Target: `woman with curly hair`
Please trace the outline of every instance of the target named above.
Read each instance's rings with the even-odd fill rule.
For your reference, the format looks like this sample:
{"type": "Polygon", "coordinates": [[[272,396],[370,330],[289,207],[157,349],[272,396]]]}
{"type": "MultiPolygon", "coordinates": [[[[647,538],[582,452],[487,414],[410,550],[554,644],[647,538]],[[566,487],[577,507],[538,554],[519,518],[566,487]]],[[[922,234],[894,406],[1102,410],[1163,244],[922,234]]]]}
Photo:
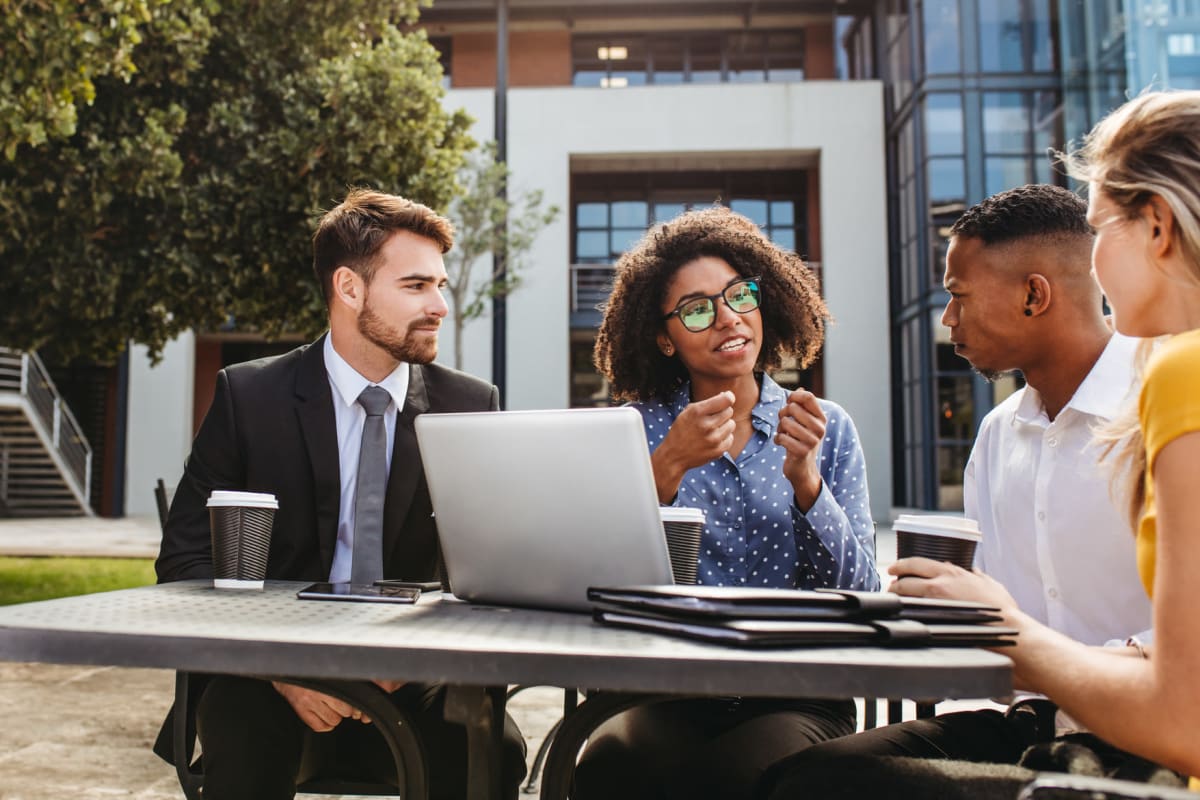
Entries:
{"type": "MultiPolygon", "coordinates": [[[[812,273],[798,256],[771,243],[751,221],[721,206],[686,213],[653,229],[617,263],[615,284],[597,339],[595,361],[618,399],[629,400],[643,416],[660,503],[700,508],[707,512],[698,569],[701,584],[809,589],[819,587],[878,590],[864,459],[853,423],[841,407],[802,389],[788,393],[765,373],[791,354],[806,368],[820,351],[829,314],[812,273]]],[[[728,699],[681,700],[636,709],[612,720],[593,736],[576,773],[577,797],[743,797],[766,766],[783,753],[855,730],[855,712],[851,701],[728,699]]]]}

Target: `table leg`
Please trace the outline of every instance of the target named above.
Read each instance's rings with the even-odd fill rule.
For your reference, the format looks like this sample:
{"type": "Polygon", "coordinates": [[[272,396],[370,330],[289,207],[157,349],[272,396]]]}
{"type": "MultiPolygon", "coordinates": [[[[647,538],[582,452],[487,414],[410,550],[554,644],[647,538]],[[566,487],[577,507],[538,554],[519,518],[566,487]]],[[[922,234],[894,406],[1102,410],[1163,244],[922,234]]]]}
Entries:
{"type": "Polygon", "coordinates": [[[505,687],[483,687],[447,686],[444,708],[445,720],[463,725],[467,736],[467,800],[501,800],[503,791],[503,739],[506,694],[505,687]]]}

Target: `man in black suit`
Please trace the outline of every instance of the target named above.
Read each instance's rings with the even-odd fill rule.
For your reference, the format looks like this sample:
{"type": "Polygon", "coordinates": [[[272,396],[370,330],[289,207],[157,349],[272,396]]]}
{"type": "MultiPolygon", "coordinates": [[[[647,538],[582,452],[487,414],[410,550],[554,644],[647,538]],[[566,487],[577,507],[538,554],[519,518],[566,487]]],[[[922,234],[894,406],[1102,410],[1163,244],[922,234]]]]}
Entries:
{"type": "MultiPolygon", "coordinates": [[[[422,205],[375,191],[356,190],[323,217],[314,238],[314,268],[328,307],[330,331],[315,342],[284,355],[229,367],[219,373],[214,399],[196,437],[170,511],[156,568],[160,582],[212,576],[210,533],[206,501],[214,488],[273,493],[278,498],[266,578],[344,582],[364,574],[415,580],[436,579],[439,557],[436,528],[412,423],[419,413],[497,410],[498,390],[487,382],[435,364],[438,328],[448,310],[442,291],[448,281],[442,256],[453,244],[450,222],[422,205]],[[388,466],[382,510],[356,494],[358,478],[388,466]],[[379,421],[368,421],[368,395],[377,396],[384,427],[376,441],[379,459],[374,468],[359,463],[372,448],[363,434],[379,421]]],[[[314,774],[395,781],[394,765],[382,738],[349,706],[332,697],[290,684],[216,675],[200,685],[196,718],[205,771],[204,794],[208,800],[292,798],[297,783],[314,774]]],[[[443,688],[377,680],[413,716],[428,750],[431,797],[461,797],[465,770],[465,736],[462,728],[442,720],[443,688]]],[[[505,787],[513,798],[524,771],[524,744],[511,719],[505,730],[505,787]]],[[[169,725],[165,725],[155,751],[171,761],[169,725]]]]}

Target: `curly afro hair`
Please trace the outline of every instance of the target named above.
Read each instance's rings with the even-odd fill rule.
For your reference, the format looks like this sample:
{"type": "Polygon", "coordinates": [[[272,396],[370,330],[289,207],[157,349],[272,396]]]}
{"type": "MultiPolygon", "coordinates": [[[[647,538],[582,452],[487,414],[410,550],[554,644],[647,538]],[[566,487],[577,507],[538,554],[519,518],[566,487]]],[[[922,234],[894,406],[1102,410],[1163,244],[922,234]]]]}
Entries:
{"type": "Polygon", "coordinates": [[[663,326],[661,305],[671,278],[681,266],[703,256],[722,258],[742,277],[759,277],[762,295],[763,340],[756,371],[779,368],[785,355],[797,356],[802,368],[808,367],[820,351],[830,314],[821,296],[815,275],[799,256],[772,243],[751,220],[720,205],[685,213],[670,221],[650,229],[637,245],[622,256],[616,266],[613,292],[603,308],[603,317],[594,352],[594,365],[610,382],[616,400],[645,401],[668,395],[689,378],[680,359],[663,355],[655,341],[663,326]]]}

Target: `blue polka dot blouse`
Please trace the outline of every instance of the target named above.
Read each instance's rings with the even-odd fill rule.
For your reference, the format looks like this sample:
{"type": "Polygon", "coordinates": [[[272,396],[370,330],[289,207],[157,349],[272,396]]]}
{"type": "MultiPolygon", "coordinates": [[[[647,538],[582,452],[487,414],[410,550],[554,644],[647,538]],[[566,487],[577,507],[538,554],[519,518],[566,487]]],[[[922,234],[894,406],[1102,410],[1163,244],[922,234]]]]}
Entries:
{"type": "MultiPolygon", "coordinates": [[[[877,591],[881,585],[875,566],[874,525],[870,514],[864,458],[853,422],[844,409],[830,401],[818,400],[828,422],[818,461],[824,486],[812,508],[805,514],[793,503],[793,488],[781,471],[786,451],[772,441],[788,392],[763,374],[760,397],[750,416],[754,432],[742,452],[734,458],[727,454],[686,473],[673,504],[704,509],[706,522],[699,559],[699,583],[707,585],[759,586],[805,589],[827,587],[877,591]]],[[[686,383],[670,399],[632,404],[642,416],[651,453],[662,441],[674,420],[689,403],[690,384],[686,383]]]]}

